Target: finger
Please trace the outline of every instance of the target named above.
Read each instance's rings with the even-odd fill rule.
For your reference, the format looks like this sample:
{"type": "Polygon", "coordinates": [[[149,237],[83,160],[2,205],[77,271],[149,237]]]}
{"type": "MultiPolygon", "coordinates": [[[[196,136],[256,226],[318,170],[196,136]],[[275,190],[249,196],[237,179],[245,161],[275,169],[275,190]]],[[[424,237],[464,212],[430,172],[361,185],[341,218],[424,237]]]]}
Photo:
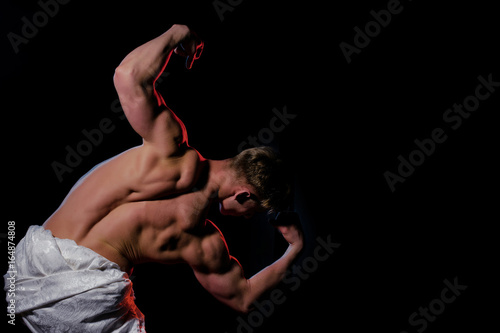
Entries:
{"type": "Polygon", "coordinates": [[[275,219],[272,223],[275,226],[289,226],[293,225],[300,226],[300,219],[299,215],[295,212],[291,211],[283,211],[278,213],[275,219]]]}
{"type": "Polygon", "coordinates": [[[196,59],[192,56],[187,56],[186,61],[186,65],[185,65],[187,69],[191,69],[194,61],[196,59]]]}
{"type": "Polygon", "coordinates": [[[285,226],[277,226],[276,229],[278,229],[279,232],[284,235],[288,233],[290,230],[290,228],[285,226]]]}
{"type": "Polygon", "coordinates": [[[186,67],[187,69],[191,69],[193,64],[195,60],[199,59],[203,50],[203,41],[202,43],[198,45],[192,54],[187,56],[186,63],[186,67]]]}
{"type": "Polygon", "coordinates": [[[201,54],[202,49],[198,53],[198,49],[196,49],[194,53],[193,51],[193,54],[187,56],[186,63],[186,67],[187,69],[191,69],[193,64],[195,60],[199,59],[199,58],[201,54]]]}
{"type": "Polygon", "coordinates": [[[204,42],[199,42],[201,43],[196,46],[196,48],[194,58],[195,60],[200,58],[204,48],[204,42]]]}
{"type": "Polygon", "coordinates": [[[185,56],[187,55],[184,49],[179,47],[177,47],[174,49],[174,53],[183,57],[187,57],[185,56]]]}

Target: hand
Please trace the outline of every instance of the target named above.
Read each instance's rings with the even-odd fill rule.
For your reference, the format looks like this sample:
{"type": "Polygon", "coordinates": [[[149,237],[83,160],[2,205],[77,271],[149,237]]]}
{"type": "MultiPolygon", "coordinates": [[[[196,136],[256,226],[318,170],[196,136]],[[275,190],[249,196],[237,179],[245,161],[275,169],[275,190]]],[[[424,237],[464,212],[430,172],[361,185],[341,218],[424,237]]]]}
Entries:
{"type": "Polygon", "coordinates": [[[290,245],[299,248],[297,249],[302,249],[303,243],[303,237],[302,232],[297,226],[293,225],[289,226],[277,226],[276,228],[280,231],[284,238],[290,245]]]}
{"type": "Polygon", "coordinates": [[[194,60],[199,59],[202,53],[204,46],[204,42],[197,36],[195,32],[189,30],[184,38],[177,46],[174,50],[175,53],[181,56],[186,58],[186,68],[191,70],[194,60]]]}
{"type": "Polygon", "coordinates": [[[303,237],[301,228],[300,221],[298,214],[294,212],[280,212],[272,224],[281,232],[285,240],[292,246],[297,247],[298,250],[302,249],[303,243],[303,237]]]}

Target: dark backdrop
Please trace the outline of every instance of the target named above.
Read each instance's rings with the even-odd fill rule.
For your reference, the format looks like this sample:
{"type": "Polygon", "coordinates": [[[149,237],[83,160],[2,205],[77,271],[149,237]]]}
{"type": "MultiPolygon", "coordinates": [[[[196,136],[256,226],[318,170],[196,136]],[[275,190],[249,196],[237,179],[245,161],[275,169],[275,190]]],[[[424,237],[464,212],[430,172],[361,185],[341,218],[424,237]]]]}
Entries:
{"type": "MultiPolygon", "coordinates": [[[[480,102],[456,130],[443,117],[454,104],[473,103],[479,76],[499,83],[498,21],[492,3],[470,2],[395,1],[338,1],[334,3],[277,1],[118,1],[94,2],[71,1],[49,9],[51,15],[40,14],[42,2],[4,0],[0,6],[3,179],[4,186],[1,246],[7,253],[7,221],[16,221],[17,243],[31,224],[42,224],[58,206],[76,180],[97,163],[141,142],[118,109],[111,76],[122,59],[134,48],[166,31],[174,23],[190,24],[206,42],[205,53],[190,72],[182,68],[182,60],[173,56],[160,87],[168,104],[187,125],[190,143],[208,158],[225,158],[235,155],[241,142],[259,135],[283,153],[295,170],[295,197],[291,208],[300,214],[307,244],[293,274],[275,290],[283,292],[280,303],[269,307],[270,294],[264,298],[262,309],[242,316],[221,305],[199,286],[187,266],[138,265],[133,275],[136,302],[145,315],[148,332],[244,332],[307,331],[360,332],[365,330],[391,332],[428,332],[483,331],[493,322],[494,308],[486,301],[495,300],[492,274],[497,195],[498,116],[499,96],[493,84],[488,98],[480,102]],[[85,137],[82,131],[95,129],[107,118],[109,132],[75,166],[58,177],[53,168],[54,161],[64,164],[68,146],[74,150],[85,137]],[[417,166],[401,166],[405,181],[395,183],[393,192],[384,176],[387,171],[398,175],[398,166],[412,155],[417,166]],[[468,287],[448,305],[441,300],[446,281],[468,287]],[[292,117],[280,133],[269,131],[271,118],[285,110],[292,117]],[[442,128],[447,141],[431,145],[428,141],[435,129],[442,128]],[[340,244],[332,253],[314,251],[324,242],[340,244]],[[415,140],[427,142],[428,156],[420,152],[415,140]],[[22,26],[37,23],[36,29],[22,26]],[[422,312],[431,306],[427,318],[422,312]]],[[[249,221],[223,218],[214,211],[211,217],[223,230],[232,253],[239,258],[248,277],[273,261],[286,246],[262,214],[249,221]]],[[[20,320],[16,321],[15,331],[24,332],[20,320]]],[[[8,267],[5,253],[1,267],[8,267]]]]}

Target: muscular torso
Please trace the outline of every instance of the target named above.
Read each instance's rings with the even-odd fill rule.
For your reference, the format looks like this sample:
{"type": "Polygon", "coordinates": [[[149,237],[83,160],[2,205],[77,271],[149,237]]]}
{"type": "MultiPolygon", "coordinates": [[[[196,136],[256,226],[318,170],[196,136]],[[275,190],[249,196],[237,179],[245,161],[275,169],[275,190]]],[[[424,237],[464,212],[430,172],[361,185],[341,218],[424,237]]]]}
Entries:
{"type": "Polygon", "coordinates": [[[195,259],[197,248],[209,244],[220,236],[212,226],[205,226],[204,216],[211,196],[210,189],[192,190],[206,167],[206,163],[194,149],[188,148],[177,156],[167,158],[157,155],[153,148],[144,145],[129,150],[95,167],[75,185],[56,212],[45,222],[44,227],[52,232],[55,237],[74,240],[78,244],[89,248],[118,264],[125,271],[129,271],[135,263],[150,261],[157,261],[167,263],[195,259]]]}

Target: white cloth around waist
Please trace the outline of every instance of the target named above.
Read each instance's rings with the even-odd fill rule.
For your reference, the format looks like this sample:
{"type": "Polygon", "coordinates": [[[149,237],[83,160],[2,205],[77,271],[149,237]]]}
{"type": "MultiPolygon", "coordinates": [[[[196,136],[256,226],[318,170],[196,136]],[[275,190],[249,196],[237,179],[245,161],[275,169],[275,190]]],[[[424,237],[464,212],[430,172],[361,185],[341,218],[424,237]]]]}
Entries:
{"type": "MultiPolygon", "coordinates": [[[[21,316],[28,327],[34,332],[144,332],[144,317],[135,304],[132,284],[127,273],[120,270],[119,266],[88,248],[77,245],[74,240],[54,238],[52,233],[41,226],[31,226],[26,235],[17,245],[15,267],[16,273],[15,312],[21,316]]],[[[7,278],[11,275],[7,274],[4,276],[6,292],[8,288],[7,278]]]]}

